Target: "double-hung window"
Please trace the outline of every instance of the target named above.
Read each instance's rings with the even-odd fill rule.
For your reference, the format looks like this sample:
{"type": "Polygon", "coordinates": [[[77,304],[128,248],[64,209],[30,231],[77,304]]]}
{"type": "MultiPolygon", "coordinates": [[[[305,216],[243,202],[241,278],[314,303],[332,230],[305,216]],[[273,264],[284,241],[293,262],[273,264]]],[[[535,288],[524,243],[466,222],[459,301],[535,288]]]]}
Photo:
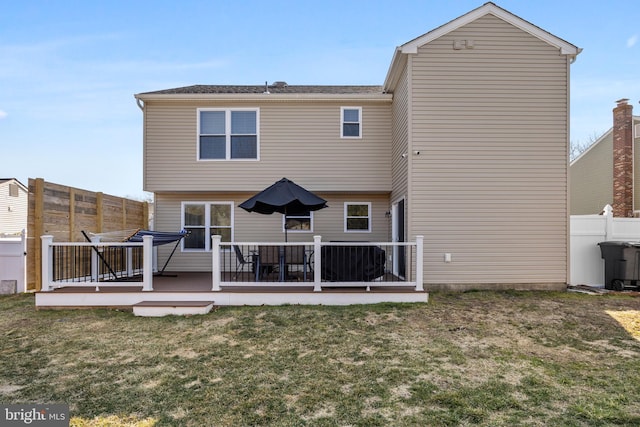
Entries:
{"type": "Polygon", "coordinates": [[[182,202],[182,228],[190,232],[183,240],[183,250],[188,251],[209,251],[211,248],[211,235],[222,235],[222,242],[231,242],[233,238],[233,202],[182,202]]]}
{"type": "Polygon", "coordinates": [[[341,107],[341,138],[362,138],[362,107],[341,107]]]}
{"type": "Polygon", "coordinates": [[[346,202],[344,205],[344,232],[371,232],[371,202],[346,202]]]}
{"type": "Polygon", "coordinates": [[[309,211],[304,213],[300,215],[289,215],[283,216],[283,232],[285,229],[291,232],[313,232],[313,213],[309,211]]]}
{"type": "Polygon", "coordinates": [[[259,109],[198,109],[198,160],[257,160],[259,151],[259,109]]]}

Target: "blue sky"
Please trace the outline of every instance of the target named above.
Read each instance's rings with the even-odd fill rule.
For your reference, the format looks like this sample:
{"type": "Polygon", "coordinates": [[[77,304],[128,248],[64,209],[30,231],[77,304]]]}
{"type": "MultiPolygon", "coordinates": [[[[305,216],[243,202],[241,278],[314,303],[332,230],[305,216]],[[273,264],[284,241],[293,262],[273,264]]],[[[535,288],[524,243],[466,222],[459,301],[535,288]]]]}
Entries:
{"type": "MultiPolygon", "coordinates": [[[[384,81],[395,47],[427,32],[485,3],[481,0],[307,1],[208,1],[116,0],[104,1],[25,0],[2,2],[0,23],[0,178],[15,177],[26,185],[29,178],[41,177],[50,182],[126,197],[143,198],[142,173],[142,114],[132,97],[136,93],[197,84],[263,84],[280,80],[293,84],[380,85],[384,81]]],[[[630,98],[636,116],[640,114],[640,6],[636,0],[581,1],[545,0],[502,0],[494,3],[585,50],[571,67],[571,140],[585,142],[611,128],[611,111],[617,99],[630,98]]]]}

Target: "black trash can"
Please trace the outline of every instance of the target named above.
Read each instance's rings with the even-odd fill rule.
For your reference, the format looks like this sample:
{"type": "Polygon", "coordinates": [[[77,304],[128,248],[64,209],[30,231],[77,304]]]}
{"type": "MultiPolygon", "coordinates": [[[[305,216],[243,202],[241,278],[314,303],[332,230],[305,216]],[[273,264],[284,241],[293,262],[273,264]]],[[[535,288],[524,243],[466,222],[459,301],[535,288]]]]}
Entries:
{"type": "Polygon", "coordinates": [[[640,242],[616,241],[607,241],[598,243],[601,250],[601,255],[605,262],[605,288],[612,290],[622,291],[628,286],[637,288],[640,281],[640,242]]]}

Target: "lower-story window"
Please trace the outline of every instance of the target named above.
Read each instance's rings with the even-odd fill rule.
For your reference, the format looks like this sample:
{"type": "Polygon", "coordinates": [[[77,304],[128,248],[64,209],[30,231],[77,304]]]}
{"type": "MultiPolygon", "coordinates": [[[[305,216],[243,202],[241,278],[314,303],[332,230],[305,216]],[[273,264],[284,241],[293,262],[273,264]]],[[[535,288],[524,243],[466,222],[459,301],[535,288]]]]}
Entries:
{"type": "Polygon", "coordinates": [[[286,228],[286,230],[293,232],[313,232],[313,212],[306,212],[301,215],[289,215],[283,216],[283,232],[286,228]]]}
{"type": "Polygon", "coordinates": [[[233,238],[233,202],[182,202],[182,228],[190,232],[183,240],[183,250],[188,251],[207,251],[211,250],[211,235],[222,235],[222,242],[231,242],[233,238]]]}

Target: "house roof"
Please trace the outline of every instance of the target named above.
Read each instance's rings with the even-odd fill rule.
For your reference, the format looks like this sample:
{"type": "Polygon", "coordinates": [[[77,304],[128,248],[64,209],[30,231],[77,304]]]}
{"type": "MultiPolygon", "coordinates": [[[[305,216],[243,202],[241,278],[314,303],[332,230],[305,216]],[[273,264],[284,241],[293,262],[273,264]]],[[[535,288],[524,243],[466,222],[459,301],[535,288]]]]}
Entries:
{"type": "Polygon", "coordinates": [[[7,182],[12,182],[12,181],[19,185],[22,189],[26,191],[28,190],[27,187],[18,180],[14,178],[0,178],[0,184],[3,184],[7,182]]]}
{"type": "Polygon", "coordinates": [[[486,15],[491,14],[549,44],[558,48],[561,54],[570,56],[575,58],[582,50],[574,45],[513,14],[491,2],[488,2],[483,5],[443,25],[408,42],[396,48],[385,82],[383,87],[385,91],[391,91],[397,82],[399,75],[408,54],[417,54],[418,48],[442,36],[474,21],[486,15]]]}
{"type": "Polygon", "coordinates": [[[357,102],[391,102],[392,94],[385,94],[382,90],[382,86],[368,86],[364,85],[354,86],[290,85],[283,82],[276,82],[271,85],[215,85],[196,85],[156,91],[141,93],[134,95],[140,108],[144,108],[143,103],[153,99],[190,100],[233,100],[263,101],[298,100],[329,101],[335,100],[357,102]]]}
{"type": "Polygon", "coordinates": [[[142,96],[147,95],[182,94],[201,94],[205,95],[216,94],[324,94],[382,94],[382,86],[333,86],[311,85],[289,85],[283,82],[276,82],[270,85],[195,85],[138,94],[142,96]]]}

